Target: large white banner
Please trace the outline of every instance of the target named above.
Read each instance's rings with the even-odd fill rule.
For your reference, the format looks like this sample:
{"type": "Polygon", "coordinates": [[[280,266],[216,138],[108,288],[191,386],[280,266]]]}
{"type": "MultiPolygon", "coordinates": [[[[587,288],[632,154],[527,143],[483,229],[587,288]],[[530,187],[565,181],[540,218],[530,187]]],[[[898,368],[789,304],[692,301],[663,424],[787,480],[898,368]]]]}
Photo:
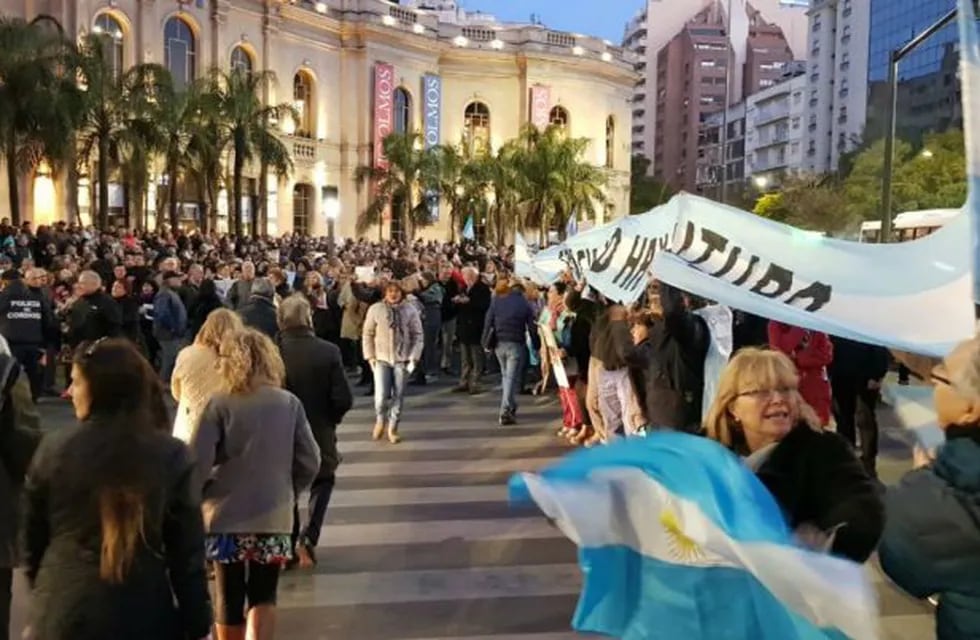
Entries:
{"type": "Polygon", "coordinates": [[[652,276],[710,300],[768,318],[864,342],[930,355],[945,355],[954,344],[973,335],[974,325],[969,218],[962,214],[934,234],[913,242],[888,245],[863,244],[832,239],[784,225],[699,197],[682,194],[648,214],[627,218],[574,237],[566,243],[530,258],[535,266],[541,257],[548,268],[537,267],[538,277],[556,275],[567,265],[605,296],[628,304],[638,299],[652,276]],[[555,272],[555,256],[561,256],[560,267],[555,272]]]}

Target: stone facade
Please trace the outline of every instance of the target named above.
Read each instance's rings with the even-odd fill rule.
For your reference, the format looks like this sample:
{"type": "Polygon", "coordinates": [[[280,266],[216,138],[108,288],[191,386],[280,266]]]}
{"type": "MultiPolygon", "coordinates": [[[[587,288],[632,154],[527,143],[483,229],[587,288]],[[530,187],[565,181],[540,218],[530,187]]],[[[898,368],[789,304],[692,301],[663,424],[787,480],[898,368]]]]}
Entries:
{"type": "MultiPolygon", "coordinates": [[[[637,76],[621,50],[601,40],[530,25],[447,21],[446,15],[375,0],[327,0],[323,2],[264,0],[18,0],[5,4],[8,13],[30,17],[49,15],[78,37],[94,29],[110,32],[117,39],[116,54],[124,68],[140,62],[160,63],[199,79],[212,68],[228,69],[233,63],[276,74],[268,95],[269,103],[292,102],[300,112],[300,120],[281,123],[283,140],[292,148],[295,170],[286,181],[269,180],[269,232],[280,233],[304,226],[313,235],[327,234],[327,210],[337,214],[336,234],[342,238],[354,235],[356,215],[368,205],[368,189],[358,190],[353,177],[357,167],[371,163],[374,142],[374,70],[379,63],[393,65],[397,94],[394,109],[395,126],[423,131],[422,84],[424,75],[439,75],[442,86],[440,128],[441,143],[458,144],[467,132],[467,109],[479,102],[490,114],[483,130],[494,149],[516,135],[529,118],[529,95],[534,86],[548,87],[552,104],[566,115],[571,136],[592,139],[587,160],[611,170],[609,215],[620,216],[629,211],[629,189],[631,92],[637,76]]],[[[39,222],[64,217],[72,208],[64,188],[58,186],[60,204],[44,212],[34,211],[30,179],[25,179],[25,211],[39,222]]],[[[436,224],[423,233],[440,239],[449,235],[448,215],[444,213],[436,224]]],[[[249,190],[256,195],[257,167],[249,168],[249,190]]],[[[83,193],[79,198],[84,222],[89,196],[83,193]]],[[[188,202],[183,210],[192,216],[196,204],[188,202]]],[[[218,209],[223,214],[228,207],[226,195],[218,209]]],[[[255,195],[246,207],[256,208],[255,195]]]]}

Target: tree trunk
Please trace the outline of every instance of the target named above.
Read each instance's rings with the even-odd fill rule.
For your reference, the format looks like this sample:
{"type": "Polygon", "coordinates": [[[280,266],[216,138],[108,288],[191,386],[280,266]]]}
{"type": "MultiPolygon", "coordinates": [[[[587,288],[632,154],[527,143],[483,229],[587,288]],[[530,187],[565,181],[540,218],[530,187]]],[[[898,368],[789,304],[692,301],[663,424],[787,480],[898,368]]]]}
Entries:
{"type": "Polygon", "coordinates": [[[172,163],[169,173],[169,204],[168,202],[170,230],[172,234],[176,234],[178,229],[179,222],[178,211],[178,187],[177,183],[178,175],[178,171],[176,167],[176,163],[172,163]]]}
{"type": "Polygon", "coordinates": [[[244,145],[245,143],[243,134],[236,130],[234,137],[233,189],[233,212],[234,232],[237,237],[241,238],[244,234],[242,210],[243,171],[244,169],[244,145]]]}
{"type": "Polygon", "coordinates": [[[7,172],[9,201],[11,221],[14,226],[19,226],[21,221],[21,215],[19,197],[19,189],[16,158],[16,145],[12,135],[11,135],[7,146],[5,159],[7,172]]]}
{"type": "Polygon", "coordinates": [[[98,146],[98,180],[99,184],[98,203],[98,214],[97,218],[93,217],[93,222],[99,230],[107,228],[109,209],[109,198],[108,191],[109,169],[108,163],[109,149],[109,142],[107,136],[100,136],[98,146]]]}
{"type": "Polygon", "coordinates": [[[130,219],[131,191],[130,182],[127,180],[123,180],[123,210],[126,228],[130,227],[130,219]]]}
{"type": "Polygon", "coordinates": [[[263,161],[260,165],[259,184],[258,188],[259,198],[258,206],[255,214],[259,223],[258,230],[262,236],[268,235],[268,165],[263,161]]]}

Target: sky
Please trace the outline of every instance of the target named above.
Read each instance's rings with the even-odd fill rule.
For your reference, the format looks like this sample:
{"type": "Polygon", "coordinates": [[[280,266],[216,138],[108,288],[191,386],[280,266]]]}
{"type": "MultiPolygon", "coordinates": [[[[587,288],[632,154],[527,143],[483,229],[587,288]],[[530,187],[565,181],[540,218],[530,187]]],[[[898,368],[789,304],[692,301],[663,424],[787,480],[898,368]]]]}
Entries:
{"type": "Polygon", "coordinates": [[[594,36],[609,40],[618,45],[622,40],[625,24],[644,4],[644,0],[462,0],[461,5],[468,10],[478,10],[493,14],[503,21],[529,22],[531,13],[536,14],[545,25],[551,28],[594,36]]]}

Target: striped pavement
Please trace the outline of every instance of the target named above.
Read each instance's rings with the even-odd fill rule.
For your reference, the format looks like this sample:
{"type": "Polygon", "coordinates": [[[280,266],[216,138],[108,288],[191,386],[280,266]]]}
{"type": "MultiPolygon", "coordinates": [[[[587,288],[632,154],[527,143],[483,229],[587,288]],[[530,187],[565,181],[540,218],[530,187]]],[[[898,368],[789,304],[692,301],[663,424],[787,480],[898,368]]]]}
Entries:
{"type": "MultiPolygon", "coordinates": [[[[280,591],[280,638],[303,640],[567,640],[587,637],[568,630],[581,582],[574,546],[535,512],[507,505],[506,482],[513,472],[538,469],[569,450],[552,435],[559,412],[555,402],[524,397],[517,427],[496,426],[497,391],[474,397],[452,395],[444,388],[428,388],[407,398],[401,432],[405,439],[397,446],[370,441],[372,414],[370,399],[361,397],[338,433],[344,458],[318,550],[319,566],[312,572],[295,571],[284,575],[280,591]]],[[[879,586],[884,640],[929,640],[934,637],[929,610],[886,585],[877,571],[869,568],[879,586]]],[[[897,475],[902,455],[889,452],[886,433],[884,467],[897,475]]]]}
{"type": "MultiPolygon", "coordinates": [[[[360,398],[339,432],[343,461],[318,550],[319,566],[314,570],[285,573],[280,586],[278,638],[285,640],[574,640],[586,637],[568,631],[580,584],[574,547],[534,511],[511,509],[506,500],[506,483],[512,472],[538,469],[568,450],[552,434],[559,411],[556,403],[524,397],[519,426],[502,428],[495,424],[498,391],[473,398],[454,395],[439,387],[429,387],[407,398],[402,433],[406,440],[397,446],[370,441],[372,414],[370,398],[360,398]]],[[[879,586],[883,640],[935,640],[928,609],[884,585],[878,573],[870,568],[879,586]]],[[[894,481],[908,467],[908,435],[895,429],[882,431],[882,458],[879,465],[886,481],[894,481]]],[[[47,427],[55,429],[72,421],[70,404],[44,401],[42,411],[47,427]]],[[[19,579],[15,591],[12,638],[19,638],[28,598],[19,579]]]]}

